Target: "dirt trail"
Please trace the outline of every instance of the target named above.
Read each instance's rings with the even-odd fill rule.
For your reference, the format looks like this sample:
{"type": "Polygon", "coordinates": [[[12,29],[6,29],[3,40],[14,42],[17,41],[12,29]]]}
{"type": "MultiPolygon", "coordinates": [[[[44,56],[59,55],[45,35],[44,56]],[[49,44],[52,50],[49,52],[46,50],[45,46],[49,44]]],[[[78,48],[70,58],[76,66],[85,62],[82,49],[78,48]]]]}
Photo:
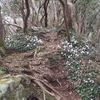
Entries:
{"type": "Polygon", "coordinates": [[[57,35],[55,32],[51,32],[51,33],[45,35],[46,39],[42,41],[45,47],[45,50],[38,52],[34,52],[36,53],[35,57],[32,51],[23,53],[15,52],[9,55],[4,61],[4,65],[8,67],[9,69],[15,71],[12,73],[17,73],[17,70],[21,69],[21,73],[26,74],[41,80],[46,83],[56,91],[50,91],[53,92],[57,95],[63,96],[61,100],[80,100],[79,96],[77,94],[74,90],[71,83],[67,78],[66,73],[62,71],[64,59],[63,59],[58,55],[55,53],[57,52],[59,48],[58,49],[59,41],[57,35]],[[54,53],[52,54],[57,56],[52,57],[51,53],[54,53]],[[43,57],[39,56],[41,55],[45,57],[43,57]],[[47,56],[44,55],[47,54],[47,56]],[[54,92],[57,91],[57,93],[54,92]]]}

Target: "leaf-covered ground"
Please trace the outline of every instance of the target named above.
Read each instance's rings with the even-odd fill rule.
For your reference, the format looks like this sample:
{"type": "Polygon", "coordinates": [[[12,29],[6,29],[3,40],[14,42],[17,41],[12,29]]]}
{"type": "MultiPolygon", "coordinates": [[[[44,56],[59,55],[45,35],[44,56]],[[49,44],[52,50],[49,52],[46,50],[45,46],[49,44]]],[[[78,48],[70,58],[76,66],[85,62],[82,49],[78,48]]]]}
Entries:
{"type": "MultiPolygon", "coordinates": [[[[41,38],[43,42],[43,45],[38,46],[36,49],[26,52],[20,52],[16,50],[12,50],[8,49],[6,52],[7,55],[3,61],[3,65],[7,67],[9,71],[10,74],[21,74],[26,75],[35,79],[39,80],[49,92],[55,94],[54,96],[57,98],[61,98],[56,100],[81,100],[79,95],[75,90],[73,82],[75,81],[70,80],[68,74],[69,76],[69,71],[64,71],[66,61],[65,57],[61,56],[59,52],[60,48],[61,50],[60,43],[60,39],[57,34],[56,32],[52,31],[51,32],[46,34],[41,38]]],[[[81,64],[84,65],[85,61],[84,59],[81,59],[81,64]]],[[[100,66],[98,61],[98,64],[96,65],[100,66]]],[[[86,100],[88,100],[87,98],[86,100]]]]}

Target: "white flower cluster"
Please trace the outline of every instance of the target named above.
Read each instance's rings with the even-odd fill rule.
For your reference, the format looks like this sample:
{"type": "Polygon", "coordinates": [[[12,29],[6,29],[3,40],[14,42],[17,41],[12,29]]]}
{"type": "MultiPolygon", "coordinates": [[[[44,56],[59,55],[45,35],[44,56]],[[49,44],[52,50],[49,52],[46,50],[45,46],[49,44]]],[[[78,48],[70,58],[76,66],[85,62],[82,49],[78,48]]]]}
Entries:
{"type": "Polygon", "coordinates": [[[74,58],[75,59],[83,56],[89,54],[89,46],[87,45],[82,45],[84,46],[80,45],[79,47],[78,42],[77,40],[76,40],[74,36],[71,38],[71,43],[69,43],[65,40],[61,40],[62,51],[61,52],[62,55],[67,57],[68,58],[74,58]]]}
{"type": "MultiPolygon", "coordinates": [[[[37,36],[32,36],[26,35],[23,37],[19,37],[19,39],[23,39],[22,38],[27,41],[40,43],[42,44],[43,42],[40,38],[39,40],[37,36]]],[[[17,42],[17,41],[16,37],[8,36],[5,38],[5,42],[9,42],[8,43],[13,41],[17,42]],[[14,41],[14,39],[15,39],[15,40],[14,41]]],[[[18,37],[17,36],[17,38],[18,38],[18,37]]],[[[30,44],[30,43],[29,42],[29,44],[30,44]]]]}
{"type": "Polygon", "coordinates": [[[82,80],[86,83],[94,83],[94,80],[89,78],[87,79],[82,80]]]}
{"type": "Polygon", "coordinates": [[[21,49],[21,51],[25,51],[34,49],[34,48],[40,44],[43,44],[43,42],[40,38],[39,40],[37,36],[33,36],[21,34],[16,34],[18,35],[10,36],[6,37],[5,40],[7,48],[17,49],[21,49]]]}
{"type": "Polygon", "coordinates": [[[69,43],[65,40],[61,40],[61,55],[63,55],[66,60],[67,60],[65,64],[64,71],[68,70],[66,71],[68,72],[67,76],[68,78],[73,81],[74,85],[78,88],[76,88],[78,93],[80,94],[83,99],[84,97],[88,98],[83,100],[95,100],[95,93],[94,95],[95,88],[97,91],[97,95],[100,91],[100,85],[96,84],[96,80],[98,71],[96,70],[92,70],[90,67],[91,64],[92,66],[92,60],[90,60],[86,61],[86,59],[91,52],[91,50],[89,49],[93,49],[88,47],[90,46],[86,45],[89,43],[87,42],[83,43],[83,41],[79,46],[77,39],[76,41],[75,37],[72,37],[71,39],[71,43],[69,43]],[[84,65],[86,62],[86,66],[84,65]],[[81,79],[81,83],[80,85],[80,81],[81,79]],[[84,68],[84,73],[83,71],[84,68]]]}
{"type": "Polygon", "coordinates": [[[42,45],[43,42],[40,38],[39,40],[37,36],[35,36],[25,35],[25,38],[26,40],[30,40],[30,42],[34,41],[35,42],[41,43],[42,45]]]}

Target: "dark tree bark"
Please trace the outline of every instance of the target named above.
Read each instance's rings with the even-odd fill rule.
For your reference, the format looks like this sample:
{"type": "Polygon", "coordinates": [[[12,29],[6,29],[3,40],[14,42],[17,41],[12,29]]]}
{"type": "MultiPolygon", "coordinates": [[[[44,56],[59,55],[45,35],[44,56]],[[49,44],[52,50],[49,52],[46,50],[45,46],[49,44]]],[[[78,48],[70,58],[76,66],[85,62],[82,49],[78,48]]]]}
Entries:
{"type": "Polygon", "coordinates": [[[0,9],[0,40],[4,40],[4,30],[2,22],[1,10],[1,6],[0,9]]]}
{"type": "Polygon", "coordinates": [[[70,21],[69,19],[71,19],[69,17],[70,13],[69,15],[69,10],[67,2],[67,0],[65,0],[65,14],[64,12],[65,19],[65,23],[66,31],[68,39],[68,42],[70,42],[70,35],[69,31],[70,23],[69,25],[70,21]]]}
{"type": "Polygon", "coordinates": [[[30,9],[28,0],[25,0],[26,12],[26,14],[24,18],[24,23],[23,32],[25,33],[28,26],[28,19],[30,15],[30,9]]]}
{"type": "Polygon", "coordinates": [[[63,12],[65,25],[67,38],[68,38],[68,42],[70,42],[70,38],[69,27],[69,11],[68,7],[67,0],[65,0],[65,3],[63,0],[59,0],[62,5],[63,9],[63,12]]]}
{"type": "Polygon", "coordinates": [[[44,13],[45,17],[44,15],[45,19],[44,22],[45,20],[45,27],[49,26],[48,25],[48,16],[47,9],[49,1],[50,0],[45,0],[44,3],[44,13]]]}
{"type": "MultiPolygon", "coordinates": [[[[0,56],[5,55],[5,49],[4,51],[5,47],[4,39],[5,37],[5,32],[4,27],[2,21],[1,10],[1,6],[0,9],[0,56]]],[[[1,60],[0,63],[1,66],[3,64],[1,60]]]]}

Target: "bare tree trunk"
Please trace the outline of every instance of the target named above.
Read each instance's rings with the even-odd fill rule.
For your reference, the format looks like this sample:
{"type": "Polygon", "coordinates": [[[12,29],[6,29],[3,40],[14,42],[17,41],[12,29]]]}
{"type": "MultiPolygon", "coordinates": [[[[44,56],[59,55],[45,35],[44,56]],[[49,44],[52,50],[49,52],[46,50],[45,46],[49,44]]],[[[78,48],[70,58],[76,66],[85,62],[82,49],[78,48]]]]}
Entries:
{"type": "Polygon", "coordinates": [[[68,3],[67,1],[69,8],[70,6],[71,14],[71,18],[73,22],[74,27],[76,32],[76,36],[79,43],[80,44],[81,43],[81,39],[80,35],[82,23],[83,22],[77,21],[75,8],[75,4],[70,1],[72,0],[68,0],[68,3]]]}
{"type": "Polygon", "coordinates": [[[54,10],[54,17],[55,21],[52,23],[55,23],[56,27],[58,25],[58,21],[57,12],[56,2],[54,1],[53,0],[54,10]]]}
{"type": "Polygon", "coordinates": [[[44,9],[45,21],[45,27],[49,26],[48,25],[48,16],[47,9],[49,1],[50,0],[45,0],[44,5],[44,9]]]}
{"type": "Polygon", "coordinates": [[[66,1],[64,2],[61,0],[59,0],[63,7],[63,11],[65,24],[66,32],[68,40],[68,42],[70,42],[70,38],[69,27],[68,22],[69,24],[69,19],[68,21],[69,15],[68,17],[69,13],[68,9],[69,10],[68,8],[67,1],[68,0],[64,0],[66,1]]]}
{"type": "Polygon", "coordinates": [[[0,40],[4,40],[4,28],[2,22],[1,10],[1,6],[0,9],[0,40]]]}
{"type": "Polygon", "coordinates": [[[40,6],[39,9],[35,3],[35,0],[32,0],[32,7],[33,5],[32,9],[33,7],[35,11],[38,16],[38,17],[39,22],[42,17],[41,13],[39,13],[40,6]]]}
{"type": "MultiPolygon", "coordinates": [[[[4,35],[5,35],[4,27],[2,23],[1,8],[1,5],[0,8],[0,56],[3,55],[5,55],[5,50],[4,50],[5,48],[4,37],[5,39],[4,35]]],[[[2,62],[0,62],[0,65],[2,65],[2,62]]]]}
{"type": "Polygon", "coordinates": [[[23,31],[25,33],[28,26],[28,19],[30,15],[30,9],[28,0],[25,0],[25,5],[27,10],[26,13],[24,20],[24,24],[23,31]]]}

